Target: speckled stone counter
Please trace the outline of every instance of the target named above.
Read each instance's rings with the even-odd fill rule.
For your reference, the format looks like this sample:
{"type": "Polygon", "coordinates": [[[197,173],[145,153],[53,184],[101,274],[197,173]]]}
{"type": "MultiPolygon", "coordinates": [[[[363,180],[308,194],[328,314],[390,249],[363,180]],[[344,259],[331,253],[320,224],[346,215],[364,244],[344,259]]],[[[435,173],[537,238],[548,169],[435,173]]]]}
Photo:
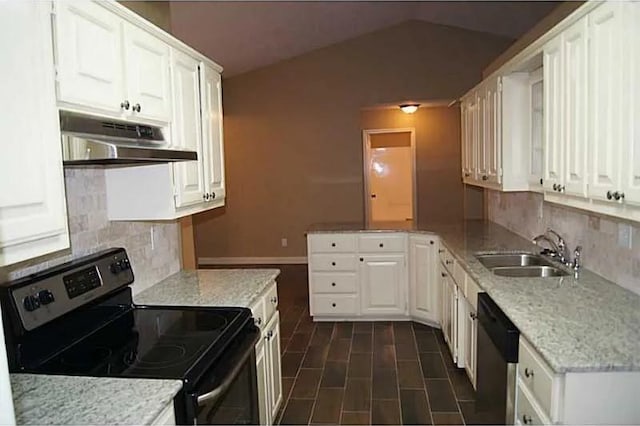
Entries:
{"type": "Polygon", "coordinates": [[[20,374],[10,375],[17,424],[31,424],[78,425],[82,424],[103,425],[117,425],[151,424],[174,397],[182,387],[182,381],[176,380],[105,378],[20,374]]]}
{"type": "Polygon", "coordinates": [[[478,261],[474,255],[481,253],[514,251],[536,253],[540,249],[529,241],[492,222],[476,221],[466,221],[452,224],[416,224],[399,222],[397,227],[392,224],[375,224],[372,229],[361,224],[338,224],[314,225],[308,233],[340,232],[400,231],[419,233],[437,234],[476,283],[487,292],[519,329],[521,333],[538,351],[553,370],[559,373],[573,371],[640,371],[640,296],[625,289],[583,268],[578,281],[572,276],[549,278],[512,278],[496,276],[478,261]]]}
{"type": "Polygon", "coordinates": [[[134,300],[136,304],[185,306],[225,306],[248,307],[261,295],[280,273],[279,269],[214,269],[212,270],[193,270],[181,271],[173,275],[135,296],[134,300]]]}

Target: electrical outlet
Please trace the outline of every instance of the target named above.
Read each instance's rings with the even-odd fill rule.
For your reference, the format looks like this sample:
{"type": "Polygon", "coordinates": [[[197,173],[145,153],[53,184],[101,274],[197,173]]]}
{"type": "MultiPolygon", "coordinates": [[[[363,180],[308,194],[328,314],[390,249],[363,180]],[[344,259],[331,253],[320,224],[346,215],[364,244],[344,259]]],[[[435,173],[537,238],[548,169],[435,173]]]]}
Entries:
{"type": "Polygon", "coordinates": [[[632,247],[632,229],[631,225],[624,223],[618,223],[618,246],[622,248],[631,249],[632,247]]]}
{"type": "Polygon", "coordinates": [[[287,247],[288,245],[288,239],[286,238],[282,238],[281,241],[281,246],[283,247],[287,247]]]}

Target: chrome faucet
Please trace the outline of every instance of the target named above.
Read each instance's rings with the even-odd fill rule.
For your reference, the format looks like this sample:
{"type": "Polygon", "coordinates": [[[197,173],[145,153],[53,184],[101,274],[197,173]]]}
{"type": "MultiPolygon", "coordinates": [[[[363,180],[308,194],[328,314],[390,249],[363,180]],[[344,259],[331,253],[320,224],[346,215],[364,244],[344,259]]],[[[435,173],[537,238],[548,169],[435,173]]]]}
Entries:
{"type": "Polygon", "coordinates": [[[546,241],[551,248],[551,252],[549,253],[552,257],[556,257],[564,264],[568,264],[570,261],[570,257],[565,240],[555,231],[549,228],[544,233],[533,238],[533,242],[538,246],[540,241],[546,241]],[[554,236],[557,241],[556,243],[553,238],[554,236]]]}

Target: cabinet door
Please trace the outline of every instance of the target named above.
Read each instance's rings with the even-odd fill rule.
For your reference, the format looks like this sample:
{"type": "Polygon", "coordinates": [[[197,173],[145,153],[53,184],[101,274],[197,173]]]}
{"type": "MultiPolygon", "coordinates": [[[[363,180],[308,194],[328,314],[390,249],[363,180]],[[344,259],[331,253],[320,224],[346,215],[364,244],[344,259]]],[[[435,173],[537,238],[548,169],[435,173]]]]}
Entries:
{"type": "Polygon", "coordinates": [[[438,314],[439,287],[437,281],[437,248],[438,246],[436,238],[422,237],[415,237],[411,236],[409,246],[409,285],[410,289],[409,298],[410,302],[411,316],[420,319],[437,322],[439,317],[438,314]]]}
{"type": "Polygon", "coordinates": [[[588,146],[586,133],[587,127],[587,73],[588,69],[587,58],[587,18],[583,18],[563,33],[563,40],[562,53],[564,58],[563,63],[563,99],[564,121],[562,125],[564,129],[564,175],[563,192],[582,197],[587,196],[587,178],[586,173],[588,146]]]}
{"type": "Polygon", "coordinates": [[[405,255],[370,255],[362,257],[363,261],[360,264],[360,273],[362,301],[362,312],[364,315],[385,314],[405,314],[404,286],[406,286],[405,269],[405,255]]]}
{"type": "Polygon", "coordinates": [[[277,310],[266,329],[266,334],[267,340],[266,342],[268,358],[268,380],[269,384],[268,389],[269,397],[268,399],[271,419],[274,419],[282,402],[283,396],[281,365],[280,327],[279,318],[279,313],[277,310]]]}
{"type": "Polygon", "coordinates": [[[125,54],[127,98],[131,105],[131,113],[133,117],[141,117],[166,122],[170,122],[171,112],[170,55],[170,49],[168,45],[145,31],[130,24],[125,24],[124,39],[124,46],[125,54]]]}
{"type": "Polygon", "coordinates": [[[622,177],[621,182],[622,190],[625,196],[625,202],[633,204],[640,205],[640,119],[640,78],[637,78],[640,74],[640,26],[636,23],[640,22],[640,2],[627,2],[625,8],[626,26],[630,39],[624,43],[626,50],[624,56],[629,64],[624,66],[625,74],[625,85],[626,101],[623,128],[628,131],[623,136],[623,152],[621,166],[622,177]]]}
{"type": "Polygon", "coordinates": [[[267,360],[265,346],[266,338],[256,344],[256,367],[258,398],[260,421],[260,425],[271,425],[271,417],[268,388],[269,384],[267,368],[267,360]]]}
{"type": "Polygon", "coordinates": [[[479,108],[478,99],[474,91],[467,99],[465,109],[466,120],[465,155],[464,177],[468,181],[473,181],[477,179],[478,169],[478,144],[480,139],[478,135],[479,129],[479,108]]]}
{"type": "Polygon", "coordinates": [[[485,137],[484,142],[485,170],[486,180],[488,183],[499,184],[501,180],[501,102],[500,83],[498,79],[493,79],[486,84],[485,93],[486,100],[485,119],[485,137]]]}
{"type": "Polygon", "coordinates": [[[530,123],[530,136],[529,159],[528,163],[529,167],[529,179],[530,188],[536,190],[541,190],[543,182],[543,151],[544,128],[543,121],[544,119],[543,92],[544,83],[541,68],[530,74],[529,84],[530,111],[529,109],[530,123]]]}
{"type": "Polygon", "coordinates": [[[471,151],[470,147],[471,129],[471,125],[468,112],[468,101],[466,97],[462,101],[460,106],[461,110],[461,152],[462,156],[461,160],[463,181],[471,176],[471,151]]]}
{"type": "Polygon", "coordinates": [[[172,50],[173,98],[173,115],[174,119],[172,124],[173,144],[197,152],[198,161],[185,161],[174,164],[174,175],[176,191],[176,207],[182,207],[202,202],[205,191],[204,170],[204,159],[202,146],[200,120],[199,75],[199,62],[177,50],[172,50]]]}
{"type": "Polygon", "coordinates": [[[477,127],[477,134],[475,140],[477,157],[476,158],[476,179],[482,182],[488,181],[488,161],[487,142],[488,140],[486,132],[488,127],[487,124],[487,116],[489,113],[489,100],[487,96],[486,86],[478,89],[477,94],[478,115],[476,127],[477,127]]]}
{"type": "Polygon", "coordinates": [[[543,89],[544,101],[544,137],[543,188],[548,191],[555,191],[554,187],[562,183],[563,146],[562,135],[562,76],[561,35],[548,43],[543,50],[543,63],[544,85],[543,89]]]}
{"type": "Polygon", "coordinates": [[[55,39],[58,80],[58,100],[65,102],[117,113],[124,111],[120,105],[124,100],[124,72],[122,40],[122,19],[104,8],[97,2],[80,1],[56,1],[56,18],[55,39]]]}
{"type": "Polygon", "coordinates": [[[473,307],[465,298],[460,298],[465,307],[464,310],[464,333],[463,337],[465,350],[464,353],[464,367],[470,380],[475,388],[476,366],[477,345],[476,341],[477,337],[477,328],[476,313],[473,307]]]}
{"type": "Polygon", "coordinates": [[[0,84],[2,96],[0,103],[0,123],[3,130],[0,160],[0,180],[4,183],[0,192],[0,266],[15,263],[69,247],[58,111],[56,107],[54,73],[52,61],[52,49],[50,11],[51,4],[47,2],[1,2],[0,7],[0,26],[4,35],[0,40],[4,70],[0,84]]]}
{"type": "Polygon", "coordinates": [[[442,299],[442,320],[441,325],[444,338],[449,348],[454,363],[457,362],[457,305],[456,301],[457,297],[457,288],[447,272],[441,264],[440,270],[442,299]]]}
{"type": "Polygon", "coordinates": [[[206,66],[201,66],[201,82],[202,116],[203,144],[205,155],[205,175],[207,187],[207,191],[214,200],[212,201],[223,200],[225,196],[225,184],[224,163],[222,98],[221,77],[219,73],[212,69],[206,66]]]}

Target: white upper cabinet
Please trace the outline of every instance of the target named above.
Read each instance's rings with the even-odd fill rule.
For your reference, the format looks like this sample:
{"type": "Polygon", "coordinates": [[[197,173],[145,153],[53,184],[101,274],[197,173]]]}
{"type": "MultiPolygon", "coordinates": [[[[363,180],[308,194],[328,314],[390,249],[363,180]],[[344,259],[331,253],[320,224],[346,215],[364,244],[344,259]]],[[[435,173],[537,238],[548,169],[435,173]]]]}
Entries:
{"type": "Polygon", "coordinates": [[[177,162],[174,166],[176,193],[176,207],[183,207],[204,201],[205,188],[202,139],[201,138],[199,84],[199,62],[178,50],[172,49],[173,101],[174,118],[172,124],[173,134],[172,141],[174,145],[190,150],[196,151],[199,159],[198,161],[177,162]]]}
{"type": "Polygon", "coordinates": [[[528,152],[529,162],[528,160],[529,182],[530,189],[538,191],[542,190],[543,180],[543,158],[544,150],[543,146],[544,134],[544,121],[543,89],[544,85],[542,73],[542,68],[530,73],[529,80],[529,136],[530,144],[528,152]]]}
{"type": "Polygon", "coordinates": [[[484,154],[484,175],[489,183],[494,184],[499,184],[501,180],[501,124],[500,122],[502,114],[501,107],[500,82],[498,78],[493,78],[488,81],[484,89],[485,108],[484,113],[484,122],[483,126],[484,130],[483,150],[484,154]]]}
{"type": "Polygon", "coordinates": [[[544,46],[543,53],[544,94],[544,135],[543,188],[548,191],[558,191],[558,187],[563,184],[563,156],[562,133],[562,107],[563,103],[562,82],[562,57],[561,52],[562,44],[561,35],[557,37],[544,46]]]}
{"type": "Polygon", "coordinates": [[[478,144],[477,140],[479,131],[478,127],[479,115],[478,98],[475,91],[463,98],[461,103],[462,125],[462,174],[464,182],[476,180],[477,170],[476,166],[477,160],[477,150],[478,144]]]}
{"type": "Polygon", "coordinates": [[[122,40],[122,30],[123,22],[121,18],[94,2],[84,1],[56,2],[55,36],[56,58],[57,62],[58,100],[66,103],[82,105],[114,113],[124,112],[124,81],[124,60],[122,40]]]}
{"type": "Polygon", "coordinates": [[[624,10],[625,30],[624,40],[628,41],[624,45],[626,50],[624,56],[626,62],[624,68],[624,87],[628,89],[624,91],[625,101],[625,110],[622,128],[625,132],[622,138],[622,160],[620,169],[622,174],[621,183],[621,190],[624,195],[624,202],[633,205],[640,206],[640,118],[640,77],[640,30],[640,2],[626,3],[624,10]]]}
{"type": "Polygon", "coordinates": [[[56,1],[56,25],[55,40],[58,80],[58,99],[62,106],[92,112],[98,112],[130,120],[149,119],[165,123],[171,120],[171,110],[169,64],[169,45],[148,32],[129,23],[97,2],[87,1],[56,1]]]}
{"type": "Polygon", "coordinates": [[[222,90],[220,74],[206,65],[201,67],[201,106],[203,138],[203,146],[206,159],[205,168],[206,194],[205,198],[214,203],[224,203],[225,191],[224,156],[222,109],[222,90]]]}
{"type": "Polygon", "coordinates": [[[562,88],[563,107],[562,108],[564,121],[560,123],[564,131],[562,143],[564,147],[564,177],[561,192],[582,197],[586,196],[587,188],[587,179],[586,172],[588,147],[587,142],[587,74],[588,70],[587,57],[587,37],[588,29],[586,16],[568,29],[562,36],[563,75],[560,84],[562,88]]]}
{"type": "Polygon", "coordinates": [[[126,99],[130,104],[132,117],[146,118],[169,122],[171,115],[171,84],[169,72],[170,54],[170,49],[167,44],[145,31],[127,23],[124,28],[124,47],[126,58],[125,62],[127,89],[126,99]]]}
{"type": "Polygon", "coordinates": [[[3,131],[0,160],[0,179],[3,183],[0,193],[0,266],[8,265],[69,247],[58,112],[56,107],[50,13],[51,4],[47,2],[1,2],[0,7],[0,42],[3,65],[3,77],[0,81],[2,97],[0,101],[0,124],[3,131]]]}

